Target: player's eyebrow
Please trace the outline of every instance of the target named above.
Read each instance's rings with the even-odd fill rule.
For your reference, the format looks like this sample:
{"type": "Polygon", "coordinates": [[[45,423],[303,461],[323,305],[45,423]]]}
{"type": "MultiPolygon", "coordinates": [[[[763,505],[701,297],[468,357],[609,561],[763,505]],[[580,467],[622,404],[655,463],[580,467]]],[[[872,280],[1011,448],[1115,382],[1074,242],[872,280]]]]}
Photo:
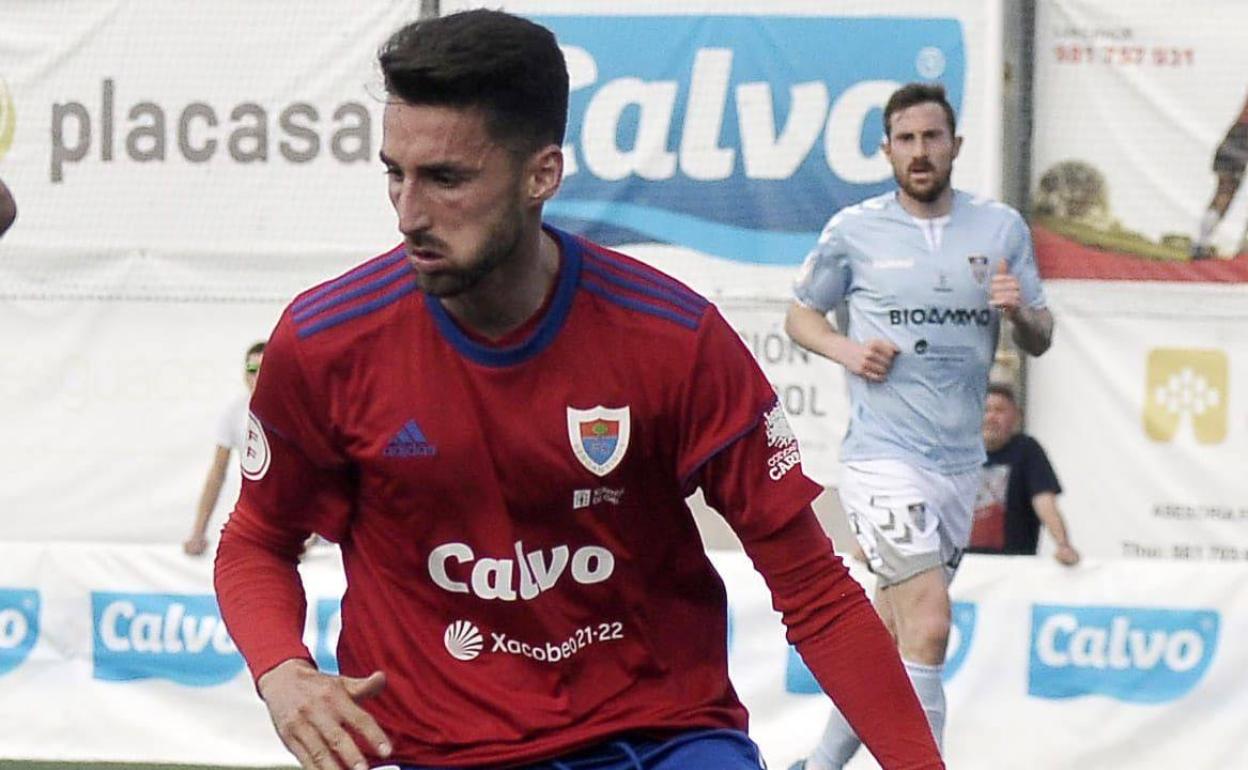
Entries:
{"type": "MultiPolygon", "coordinates": [[[[423,174],[454,174],[465,177],[473,175],[478,170],[473,166],[453,161],[442,161],[418,165],[416,171],[423,174]]],[[[380,161],[389,168],[400,168],[400,164],[388,156],[384,151],[380,151],[378,155],[380,161]]]]}

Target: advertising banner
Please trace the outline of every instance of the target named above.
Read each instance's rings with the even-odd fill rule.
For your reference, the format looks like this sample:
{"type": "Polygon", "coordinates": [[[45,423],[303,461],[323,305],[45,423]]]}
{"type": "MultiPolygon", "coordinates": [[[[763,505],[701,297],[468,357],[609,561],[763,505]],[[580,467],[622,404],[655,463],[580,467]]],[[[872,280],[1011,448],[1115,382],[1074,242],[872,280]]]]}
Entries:
{"type": "Polygon", "coordinates": [[[0,11],[0,173],[18,201],[19,219],[0,245],[0,297],[156,300],[171,297],[224,300],[285,297],[399,241],[377,158],[383,97],[375,59],[377,48],[396,27],[418,15],[420,0],[395,0],[363,6],[343,0],[313,3],[255,3],[239,0],[171,5],[154,0],[64,0],[59,2],[6,4],[0,11]]]}
{"type": "MultiPolygon", "coordinates": [[[[1090,560],[1071,570],[1045,558],[967,556],[954,585],[954,629],[945,674],[948,702],[945,758],[951,768],[1186,767],[1198,770],[1238,766],[1243,715],[1248,705],[1240,674],[1248,665],[1248,649],[1234,641],[1248,634],[1248,576],[1239,566],[1090,560]]],[[[210,561],[187,559],[170,546],[0,544],[0,720],[0,757],[53,761],[173,762],[260,765],[289,764],[211,595],[210,561]]],[[[712,552],[712,560],[724,579],[729,599],[729,667],[735,688],[751,713],[751,732],[770,767],[784,768],[808,752],[820,733],[830,704],[788,643],[763,580],[740,552],[712,552]]],[[[304,640],[322,669],[334,673],[343,577],[336,549],[319,546],[306,556],[300,570],[309,597],[304,640]]],[[[879,767],[864,750],[849,766],[855,770],[879,767]]]]}
{"type": "Polygon", "coordinates": [[[1243,286],[1082,281],[1059,281],[1045,288],[1060,325],[1053,348],[1029,368],[1028,428],[1044,445],[1064,489],[1060,502],[1075,544],[1082,552],[1102,557],[1133,557],[1248,562],[1248,487],[1243,478],[1248,452],[1248,308],[1243,286]]]}
{"type": "Polygon", "coordinates": [[[1240,190],[1248,157],[1248,59],[1240,32],[1248,18],[1248,6],[1233,0],[1196,0],[1185,5],[1121,0],[1046,0],[1037,4],[1034,103],[1032,222],[1037,257],[1057,323],[1052,351],[1028,366],[1028,428],[1042,440],[1066,490],[1061,501],[1076,543],[1086,555],[1242,561],[1248,558],[1248,508],[1241,476],[1248,447],[1243,331],[1248,315],[1248,198],[1240,190]]]}
{"type": "MultiPolygon", "coordinates": [[[[962,188],[993,197],[1000,193],[1001,9],[999,0],[876,3],[863,0],[803,0],[585,3],[554,0],[511,0],[500,5],[549,25],[559,38],[569,65],[571,93],[564,188],[548,207],[549,217],[572,230],[646,259],[716,300],[722,297],[787,298],[796,269],[829,218],[839,209],[894,188],[892,171],[880,148],[883,106],[894,89],[911,80],[943,83],[960,118],[959,131],[967,137],[953,183],[962,188]]],[[[500,3],[443,0],[442,13],[500,3]]]]}
{"type": "Polygon", "coordinates": [[[1248,158],[1248,56],[1241,33],[1248,21],[1248,6],[1236,0],[1193,0],[1180,8],[1171,3],[1122,0],[1043,0],[1037,4],[1032,152],[1032,220],[1041,274],[1047,278],[1220,282],[1248,282],[1248,195],[1239,194],[1248,158]]]}

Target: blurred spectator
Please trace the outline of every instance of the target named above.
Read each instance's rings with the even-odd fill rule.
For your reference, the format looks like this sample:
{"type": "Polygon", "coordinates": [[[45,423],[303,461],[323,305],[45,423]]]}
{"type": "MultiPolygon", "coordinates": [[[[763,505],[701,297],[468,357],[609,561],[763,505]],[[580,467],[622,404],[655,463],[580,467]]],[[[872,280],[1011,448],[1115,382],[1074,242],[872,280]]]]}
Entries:
{"type": "Polygon", "coordinates": [[[254,388],[263,357],[265,342],[256,342],[246,351],[244,376],[247,392],[238,396],[220,417],[217,428],[215,454],[200,497],[196,516],[190,536],[182,543],[185,554],[196,556],[203,554],[207,548],[208,541],[206,536],[208,524],[217,503],[227,470],[231,451],[241,451],[245,443],[248,406],[251,393],[254,388]]]}
{"type": "Polygon", "coordinates": [[[16,204],[13,195],[1,179],[0,181],[0,236],[4,235],[14,222],[17,214],[16,204]]]}
{"type": "Polygon", "coordinates": [[[987,456],[980,493],[977,498],[969,552],[1022,555],[1035,555],[1041,523],[1057,543],[1055,558],[1064,565],[1076,565],[1081,557],[1071,543],[1066,525],[1057,505],[1056,497],[1062,489],[1044,450],[1035,438],[1020,431],[1021,415],[1013,390],[1006,384],[991,384],[988,389],[984,413],[983,436],[987,456]]]}

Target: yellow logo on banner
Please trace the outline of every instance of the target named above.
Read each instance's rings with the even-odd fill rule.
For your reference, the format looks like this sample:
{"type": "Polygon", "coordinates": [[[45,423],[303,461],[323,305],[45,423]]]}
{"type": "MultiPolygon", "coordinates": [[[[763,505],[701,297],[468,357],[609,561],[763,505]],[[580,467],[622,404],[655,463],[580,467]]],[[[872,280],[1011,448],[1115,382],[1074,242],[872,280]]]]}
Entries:
{"type": "Polygon", "coordinates": [[[1172,441],[1186,415],[1190,419],[1197,442],[1204,444],[1221,443],[1226,437],[1228,421],[1227,399],[1228,387],[1228,363],[1226,354],[1219,350],[1179,349],[1158,348],[1150,351],[1147,363],[1146,395],[1143,418],[1145,432],[1151,439],[1161,442],[1172,441]]]}
{"type": "Polygon", "coordinates": [[[0,78],[0,160],[4,157],[11,145],[15,131],[16,113],[12,97],[4,80],[0,78]]]}

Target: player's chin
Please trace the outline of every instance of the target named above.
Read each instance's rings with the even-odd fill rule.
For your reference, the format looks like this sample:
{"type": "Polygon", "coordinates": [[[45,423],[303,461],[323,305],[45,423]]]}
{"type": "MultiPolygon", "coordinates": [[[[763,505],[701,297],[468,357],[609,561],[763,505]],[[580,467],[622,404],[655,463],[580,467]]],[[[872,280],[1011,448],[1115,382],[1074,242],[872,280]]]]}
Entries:
{"type": "Polygon", "coordinates": [[[441,299],[452,298],[461,294],[468,288],[467,283],[462,277],[452,273],[439,272],[435,273],[416,273],[417,287],[426,295],[441,299]]]}
{"type": "Polygon", "coordinates": [[[939,198],[944,189],[943,185],[934,180],[925,180],[922,182],[916,182],[912,181],[907,185],[906,190],[910,197],[923,203],[933,203],[939,198]]]}

